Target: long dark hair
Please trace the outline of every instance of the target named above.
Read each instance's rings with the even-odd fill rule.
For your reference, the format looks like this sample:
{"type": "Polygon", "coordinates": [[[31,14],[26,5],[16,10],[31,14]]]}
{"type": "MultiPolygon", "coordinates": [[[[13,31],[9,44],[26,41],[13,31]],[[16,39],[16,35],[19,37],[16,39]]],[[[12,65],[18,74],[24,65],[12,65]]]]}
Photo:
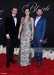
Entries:
{"type": "MultiPolygon", "coordinates": [[[[26,6],[26,8],[25,6],[23,10],[24,14],[24,18],[25,16],[25,11],[27,8],[30,12],[30,8],[26,6]]],[[[29,16],[30,16],[30,15],[29,14],[29,16]]]]}

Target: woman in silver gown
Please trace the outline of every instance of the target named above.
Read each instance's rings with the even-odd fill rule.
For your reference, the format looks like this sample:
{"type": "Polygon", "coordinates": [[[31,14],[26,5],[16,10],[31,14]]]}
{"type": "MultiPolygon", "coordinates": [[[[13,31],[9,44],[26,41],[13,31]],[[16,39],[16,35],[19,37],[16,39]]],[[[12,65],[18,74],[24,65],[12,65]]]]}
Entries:
{"type": "Polygon", "coordinates": [[[30,17],[30,12],[29,8],[25,8],[24,13],[25,13],[25,17],[22,17],[21,20],[20,26],[19,30],[18,39],[20,39],[20,45],[19,52],[20,62],[19,62],[21,66],[27,66],[31,64],[31,41],[33,40],[34,28],[34,21],[32,17],[30,17]]]}

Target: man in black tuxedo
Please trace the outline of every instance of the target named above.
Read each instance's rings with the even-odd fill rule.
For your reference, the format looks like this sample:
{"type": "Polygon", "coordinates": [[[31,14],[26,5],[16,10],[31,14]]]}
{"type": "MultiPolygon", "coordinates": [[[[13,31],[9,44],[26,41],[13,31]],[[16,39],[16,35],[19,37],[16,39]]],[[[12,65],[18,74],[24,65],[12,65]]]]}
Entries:
{"type": "Polygon", "coordinates": [[[17,42],[19,45],[18,37],[19,25],[19,20],[16,15],[17,15],[17,10],[18,12],[17,8],[12,8],[11,13],[11,15],[7,17],[6,16],[5,25],[5,30],[7,42],[7,51],[6,49],[7,60],[6,67],[9,67],[10,66],[10,62],[15,63],[14,59],[13,61],[13,56],[14,48],[17,42]]]}

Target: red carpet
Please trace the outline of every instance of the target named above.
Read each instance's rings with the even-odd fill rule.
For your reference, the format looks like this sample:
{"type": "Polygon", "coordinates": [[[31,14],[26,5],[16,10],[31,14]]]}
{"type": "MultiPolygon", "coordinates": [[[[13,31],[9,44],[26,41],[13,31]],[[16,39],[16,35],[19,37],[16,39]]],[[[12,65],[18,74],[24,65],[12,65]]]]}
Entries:
{"type": "MultiPolygon", "coordinates": [[[[42,60],[43,64],[39,67],[37,67],[37,63],[33,60],[35,59],[32,59],[32,64],[31,65],[26,67],[21,67],[17,62],[14,64],[10,64],[12,65],[8,68],[6,68],[6,55],[4,54],[0,54],[0,75],[54,75],[54,60],[52,61],[53,60],[48,60],[44,59],[42,60]]],[[[14,56],[15,62],[16,60],[16,56],[14,56]]]]}

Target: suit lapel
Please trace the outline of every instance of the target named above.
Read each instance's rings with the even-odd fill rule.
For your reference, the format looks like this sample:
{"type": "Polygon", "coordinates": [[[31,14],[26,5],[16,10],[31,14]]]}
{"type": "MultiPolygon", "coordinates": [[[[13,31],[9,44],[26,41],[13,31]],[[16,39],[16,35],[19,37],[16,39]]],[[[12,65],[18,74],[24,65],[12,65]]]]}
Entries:
{"type": "MultiPolygon", "coordinates": [[[[34,28],[36,28],[38,24],[42,18],[42,16],[38,21],[36,27],[34,28]]],[[[35,24],[34,23],[34,25],[35,25],[35,24]]]]}
{"type": "Polygon", "coordinates": [[[14,19],[12,15],[11,14],[11,18],[14,26],[15,26],[14,19]]]}
{"type": "MultiPolygon", "coordinates": [[[[16,24],[16,26],[15,25],[13,16],[11,15],[12,20],[15,27],[18,25],[16,24]]],[[[18,19],[17,19],[17,23],[18,23],[18,19]]],[[[17,17],[16,17],[17,18],[17,17]]]]}

